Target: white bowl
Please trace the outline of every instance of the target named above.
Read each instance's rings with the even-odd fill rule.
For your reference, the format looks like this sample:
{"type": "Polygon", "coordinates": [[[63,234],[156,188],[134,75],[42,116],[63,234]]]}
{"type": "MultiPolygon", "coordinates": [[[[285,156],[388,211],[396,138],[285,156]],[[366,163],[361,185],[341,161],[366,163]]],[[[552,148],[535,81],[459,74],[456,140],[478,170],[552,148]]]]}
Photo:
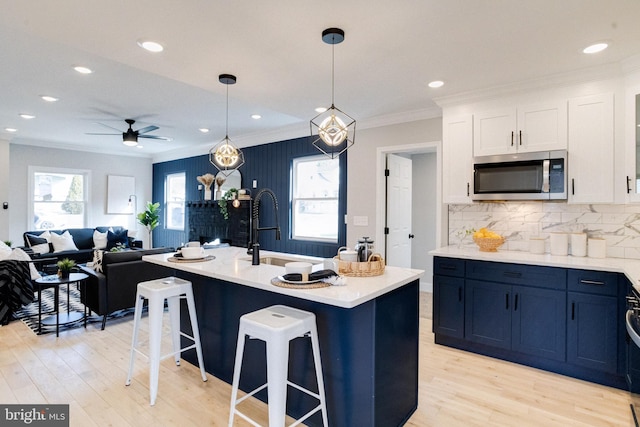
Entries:
{"type": "Polygon", "coordinates": [[[285,268],[286,274],[302,274],[302,281],[308,281],[308,277],[312,270],[312,264],[307,262],[290,262],[285,264],[285,268]]]}
{"type": "Polygon", "coordinates": [[[182,255],[185,259],[190,259],[201,258],[205,256],[204,249],[201,247],[183,247],[180,251],[182,255]]]}

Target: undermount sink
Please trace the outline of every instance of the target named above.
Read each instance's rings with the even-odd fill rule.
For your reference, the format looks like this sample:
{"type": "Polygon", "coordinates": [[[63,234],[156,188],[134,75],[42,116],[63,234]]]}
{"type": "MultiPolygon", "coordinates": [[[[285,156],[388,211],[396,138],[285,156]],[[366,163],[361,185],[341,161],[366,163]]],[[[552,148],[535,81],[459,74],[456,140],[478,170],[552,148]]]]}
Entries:
{"type": "MultiPolygon", "coordinates": [[[[287,263],[299,261],[309,262],[314,264],[319,262],[316,260],[300,258],[286,258],[280,257],[266,256],[264,257],[260,257],[260,264],[272,265],[276,266],[280,266],[284,267],[287,263]]],[[[251,256],[246,258],[242,258],[240,260],[252,262],[251,256]]]]}

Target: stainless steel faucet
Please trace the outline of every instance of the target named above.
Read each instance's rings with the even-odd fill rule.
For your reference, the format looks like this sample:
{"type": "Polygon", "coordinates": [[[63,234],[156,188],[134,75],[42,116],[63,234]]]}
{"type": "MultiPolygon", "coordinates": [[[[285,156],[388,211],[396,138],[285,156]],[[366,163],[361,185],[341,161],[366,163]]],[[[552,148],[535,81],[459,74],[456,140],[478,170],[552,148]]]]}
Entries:
{"type": "Polygon", "coordinates": [[[266,188],[259,190],[255,197],[253,202],[252,219],[252,238],[247,253],[252,255],[252,265],[260,265],[259,240],[258,235],[259,231],[271,230],[275,230],[276,234],[275,239],[280,241],[281,237],[278,216],[278,203],[274,193],[271,189],[266,188]],[[261,198],[264,194],[268,194],[271,198],[273,202],[275,221],[275,225],[270,227],[259,227],[259,211],[261,198]]]}

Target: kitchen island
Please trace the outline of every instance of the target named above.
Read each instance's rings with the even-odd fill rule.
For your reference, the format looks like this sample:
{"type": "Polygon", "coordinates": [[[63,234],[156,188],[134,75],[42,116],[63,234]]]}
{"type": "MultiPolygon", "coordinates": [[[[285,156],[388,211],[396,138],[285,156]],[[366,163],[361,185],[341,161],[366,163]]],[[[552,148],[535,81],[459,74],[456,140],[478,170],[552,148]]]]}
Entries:
{"type": "MultiPolygon", "coordinates": [[[[325,384],[329,422],[333,426],[394,426],[404,424],[418,406],[418,360],[419,278],[423,272],[418,270],[387,267],[383,275],[372,277],[348,277],[346,285],[312,289],[285,288],[272,285],[271,279],[284,274],[284,267],[267,264],[254,266],[243,248],[230,247],[206,250],[207,255],[213,255],[216,259],[207,262],[177,263],[168,260],[173,254],[146,255],[143,260],[165,267],[168,274],[192,281],[202,344],[205,368],[209,373],[229,383],[232,379],[239,320],[243,314],[276,304],[281,304],[312,312],[316,315],[325,384]]],[[[249,340],[246,345],[240,389],[251,390],[267,381],[264,343],[258,340],[249,340]]],[[[290,380],[305,387],[317,389],[309,340],[293,340],[290,350],[290,380]]],[[[296,419],[314,406],[316,401],[289,387],[287,413],[296,419]]],[[[263,258],[283,258],[316,262],[315,270],[322,268],[322,259],[260,251],[263,258]]],[[[311,426],[323,424],[319,413],[304,422],[311,426]]],[[[184,360],[196,364],[195,351],[183,353],[184,360]]],[[[189,317],[183,315],[181,328],[190,333],[189,317]]],[[[266,391],[255,396],[266,401],[266,391]]]]}

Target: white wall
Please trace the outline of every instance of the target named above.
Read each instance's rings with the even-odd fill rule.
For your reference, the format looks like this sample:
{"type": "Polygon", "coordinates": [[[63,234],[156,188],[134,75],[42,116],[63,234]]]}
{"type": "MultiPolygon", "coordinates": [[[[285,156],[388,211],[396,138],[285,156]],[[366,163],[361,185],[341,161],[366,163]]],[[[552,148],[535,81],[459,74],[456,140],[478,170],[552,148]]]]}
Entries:
{"type": "MultiPolygon", "coordinates": [[[[47,148],[24,145],[10,144],[9,161],[10,179],[7,186],[2,180],[2,175],[0,171],[0,198],[3,191],[9,190],[9,237],[15,245],[23,245],[22,233],[33,229],[33,225],[28,217],[28,166],[45,166],[57,168],[71,168],[91,170],[88,211],[87,216],[87,226],[119,225],[129,229],[136,229],[138,238],[148,247],[147,234],[144,228],[137,223],[132,215],[107,214],[107,175],[133,176],[135,180],[135,193],[137,197],[136,211],[141,212],[147,200],[151,200],[152,188],[152,160],[147,158],[109,155],[77,151],[47,148]]],[[[0,232],[0,239],[5,239],[0,232]]]]}
{"type": "Polygon", "coordinates": [[[374,128],[357,131],[355,145],[348,150],[347,219],[347,245],[353,247],[360,236],[376,236],[376,196],[379,192],[376,176],[376,148],[398,145],[406,145],[438,141],[442,140],[442,118],[435,118],[407,123],[374,128]],[[353,216],[368,216],[368,226],[353,226],[353,216]]]}

